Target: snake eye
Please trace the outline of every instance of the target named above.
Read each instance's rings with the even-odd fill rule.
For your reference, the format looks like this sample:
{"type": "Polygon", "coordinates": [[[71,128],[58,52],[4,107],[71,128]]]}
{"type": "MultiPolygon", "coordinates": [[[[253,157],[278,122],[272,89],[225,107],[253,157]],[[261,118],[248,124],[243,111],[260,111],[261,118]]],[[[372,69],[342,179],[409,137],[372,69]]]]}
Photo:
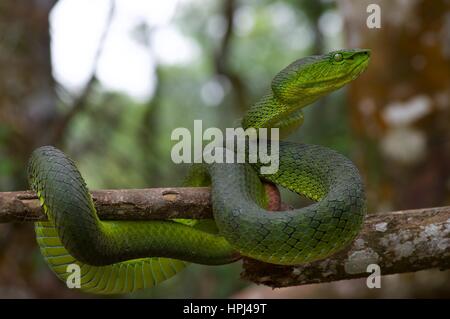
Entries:
{"type": "Polygon", "coordinates": [[[341,62],[343,59],[343,55],[340,53],[335,53],[333,57],[335,62],[341,62]]]}

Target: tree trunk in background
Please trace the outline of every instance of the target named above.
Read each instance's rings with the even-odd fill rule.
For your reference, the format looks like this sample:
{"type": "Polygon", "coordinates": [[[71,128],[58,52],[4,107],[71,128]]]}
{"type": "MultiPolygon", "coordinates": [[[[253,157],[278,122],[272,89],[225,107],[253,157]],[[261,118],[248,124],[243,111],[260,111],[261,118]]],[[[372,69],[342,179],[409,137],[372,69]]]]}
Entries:
{"type": "Polygon", "coordinates": [[[349,89],[349,104],[351,109],[352,123],[357,146],[355,158],[366,179],[369,203],[369,211],[429,207],[450,204],[450,71],[450,2],[443,0],[435,0],[431,7],[426,0],[416,1],[379,1],[343,0],[338,3],[345,22],[348,47],[372,48],[372,57],[368,70],[349,89]],[[366,20],[370,13],[365,12],[370,3],[377,3],[381,9],[381,29],[369,29],[366,25],[366,20]]]}
{"type": "Polygon", "coordinates": [[[0,157],[14,158],[16,162],[2,163],[4,170],[6,165],[10,169],[8,179],[0,178],[0,188],[6,188],[3,190],[18,190],[26,187],[25,171],[24,167],[31,151],[37,146],[45,143],[49,133],[49,127],[56,116],[56,103],[53,80],[51,70],[50,47],[49,24],[48,19],[50,11],[56,1],[50,0],[35,0],[31,1],[1,1],[0,6],[0,68],[2,75],[0,79],[0,141],[0,157]]]}
{"type": "MultiPolygon", "coordinates": [[[[57,118],[56,98],[51,70],[49,24],[48,19],[50,11],[56,1],[52,0],[0,1],[0,8],[0,185],[0,191],[27,189],[26,166],[29,155],[35,147],[48,143],[51,132],[50,128],[57,118]]],[[[62,284],[53,278],[53,274],[44,267],[37,251],[32,226],[23,224],[0,225],[0,297],[61,297],[75,295],[68,289],[61,290],[62,284]]]]}

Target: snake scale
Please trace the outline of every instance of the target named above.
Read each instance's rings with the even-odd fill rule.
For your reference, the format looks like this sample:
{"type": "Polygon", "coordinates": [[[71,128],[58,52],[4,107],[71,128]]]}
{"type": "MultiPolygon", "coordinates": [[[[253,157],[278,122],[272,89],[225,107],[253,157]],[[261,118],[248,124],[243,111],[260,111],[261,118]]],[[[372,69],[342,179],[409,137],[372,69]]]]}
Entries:
{"type": "MultiPolygon", "coordinates": [[[[304,263],[327,257],[349,244],[359,232],[366,211],[364,188],[358,171],[351,161],[334,151],[320,146],[281,141],[279,149],[279,169],[275,174],[258,176],[260,164],[237,163],[233,164],[215,163],[202,166],[193,176],[191,185],[211,183],[214,224],[201,221],[188,223],[182,220],[138,221],[100,221],[85,183],[74,162],[59,150],[51,146],[40,147],[32,153],[28,167],[29,184],[37,193],[48,219],[44,222],[36,222],[35,230],[42,255],[55,274],[64,282],[68,277],[67,265],[76,264],[80,267],[81,289],[88,292],[105,294],[126,293],[153,286],[173,276],[190,262],[211,265],[231,263],[244,256],[274,264],[289,265],[304,263]],[[261,178],[276,184],[316,201],[311,205],[298,209],[268,213],[266,209],[267,200],[261,178]]],[[[249,109],[242,121],[242,128],[280,128],[280,136],[286,136],[303,123],[302,108],[357,78],[367,67],[371,51],[363,49],[336,50],[327,54],[305,57],[294,62],[276,75],[267,93],[249,109]]]]}

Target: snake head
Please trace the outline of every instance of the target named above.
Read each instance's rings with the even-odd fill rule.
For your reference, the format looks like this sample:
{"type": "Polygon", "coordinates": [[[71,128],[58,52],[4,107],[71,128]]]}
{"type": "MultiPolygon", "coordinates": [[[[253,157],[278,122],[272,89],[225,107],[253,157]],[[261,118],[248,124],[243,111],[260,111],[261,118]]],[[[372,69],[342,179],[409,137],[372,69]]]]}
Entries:
{"type": "Polygon", "coordinates": [[[272,81],[272,90],[276,98],[286,103],[302,104],[298,106],[304,106],[311,103],[322,96],[331,92],[341,87],[355,79],[367,68],[370,57],[370,50],[366,49],[345,49],[331,52],[327,54],[306,57],[297,60],[278,73],[272,81]]]}

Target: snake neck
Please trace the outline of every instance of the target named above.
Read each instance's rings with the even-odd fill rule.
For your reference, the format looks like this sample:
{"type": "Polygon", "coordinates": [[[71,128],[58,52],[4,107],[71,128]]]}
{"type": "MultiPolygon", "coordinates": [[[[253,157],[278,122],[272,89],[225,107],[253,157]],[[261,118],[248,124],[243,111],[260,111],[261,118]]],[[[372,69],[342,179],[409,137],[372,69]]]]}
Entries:
{"type": "Polygon", "coordinates": [[[264,96],[257,102],[250,107],[242,121],[241,125],[244,129],[251,128],[265,128],[269,129],[274,128],[279,128],[279,136],[283,139],[300,127],[303,123],[304,118],[302,109],[316,100],[318,97],[306,96],[293,103],[285,102],[275,96],[271,90],[268,90],[264,96]]]}

